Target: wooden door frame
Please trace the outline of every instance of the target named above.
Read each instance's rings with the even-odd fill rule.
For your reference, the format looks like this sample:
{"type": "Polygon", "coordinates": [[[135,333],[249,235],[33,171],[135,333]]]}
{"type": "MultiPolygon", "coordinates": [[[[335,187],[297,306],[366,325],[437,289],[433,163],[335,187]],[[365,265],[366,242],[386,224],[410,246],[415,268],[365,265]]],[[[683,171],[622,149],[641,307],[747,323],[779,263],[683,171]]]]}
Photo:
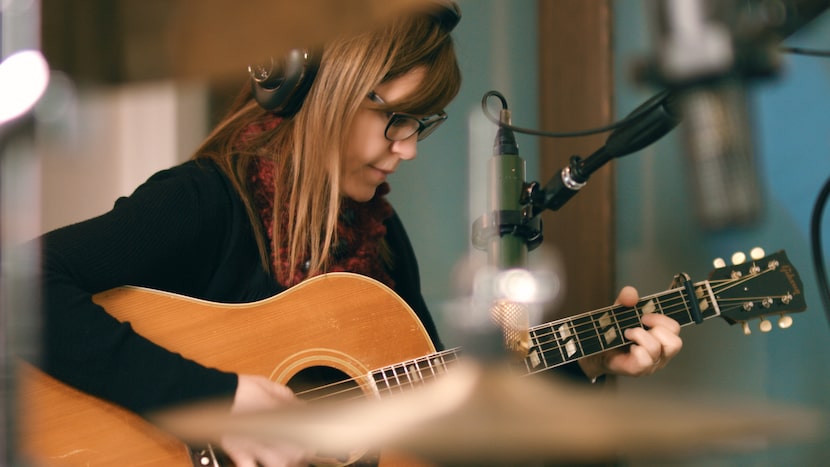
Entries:
{"type": "MultiPolygon", "coordinates": [[[[602,126],[614,120],[613,105],[612,0],[539,0],[540,126],[548,131],[571,131],[602,126]]],[[[616,295],[615,271],[615,171],[613,162],[593,173],[585,187],[561,209],[542,213],[544,243],[557,249],[564,259],[565,298],[549,318],[570,315],[607,306],[616,295]]],[[[562,139],[542,138],[540,142],[540,173],[545,181],[567,165],[572,154],[587,157],[603,145],[608,134],[562,139]]]]}

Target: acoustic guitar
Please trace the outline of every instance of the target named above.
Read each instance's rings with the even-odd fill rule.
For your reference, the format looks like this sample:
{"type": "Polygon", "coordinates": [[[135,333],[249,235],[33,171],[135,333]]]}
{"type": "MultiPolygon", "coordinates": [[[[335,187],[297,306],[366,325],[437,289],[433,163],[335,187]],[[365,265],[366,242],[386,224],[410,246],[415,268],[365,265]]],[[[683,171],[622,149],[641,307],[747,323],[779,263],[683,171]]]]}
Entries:
{"type": "MultiPolygon", "coordinates": [[[[138,287],[122,287],[97,294],[93,299],[119,320],[130,322],[136,331],[162,346],[206,365],[230,372],[260,374],[287,385],[306,398],[330,397],[331,393],[358,392],[361,396],[378,397],[422,384],[449,370],[462,353],[459,348],[436,352],[423,326],[406,303],[387,287],[371,279],[350,273],[331,273],[312,278],[276,296],[261,301],[244,304],[221,304],[138,287]]],[[[641,298],[633,308],[616,305],[531,327],[528,354],[518,365],[519,371],[530,375],[628,344],[623,330],[641,325],[641,317],[648,313],[663,313],[686,327],[719,316],[731,324],[742,323],[747,332],[747,320],[760,318],[762,331],[773,327],[769,317],[778,318],[780,327],[789,327],[792,319],[786,314],[806,310],[801,280],[783,251],[735,266],[715,268],[708,280],[694,283],[683,277],[668,290],[641,298]]],[[[22,455],[34,465],[132,466],[145,465],[178,466],[221,465],[210,450],[193,449],[129,411],[72,388],[21,362],[19,444],[22,455]]],[[[381,465],[400,465],[383,454],[379,457],[381,465]]]]}

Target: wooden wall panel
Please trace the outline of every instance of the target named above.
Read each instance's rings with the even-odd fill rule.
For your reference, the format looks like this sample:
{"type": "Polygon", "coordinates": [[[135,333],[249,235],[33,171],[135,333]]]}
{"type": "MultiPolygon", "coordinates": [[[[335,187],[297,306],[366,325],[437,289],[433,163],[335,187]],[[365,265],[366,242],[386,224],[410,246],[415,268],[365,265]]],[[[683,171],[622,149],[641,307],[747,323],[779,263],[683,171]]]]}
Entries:
{"type": "MultiPolygon", "coordinates": [[[[540,119],[542,128],[551,131],[573,131],[605,125],[612,120],[613,75],[611,46],[612,36],[611,0],[539,0],[540,58],[540,119]]],[[[614,170],[612,162],[594,173],[580,192],[559,210],[545,212],[543,216],[545,244],[557,247],[565,257],[566,297],[556,315],[569,315],[606,306],[616,296],[614,272],[615,268],[614,170]]],[[[572,154],[587,157],[604,144],[607,134],[586,137],[561,139],[543,138],[540,144],[540,173],[549,178],[566,166],[572,154]]]]}
{"type": "Polygon", "coordinates": [[[421,0],[314,0],[209,0],[41,0],[42,49],[51,66],[67,73],[79,83],[120,84],[126,82],[165,79],[244,78],[248,64],[262,62],[270,56],[279,56],[296,47],[311,47],[334,38],[380,24],[393,16],[425,7],[421,0]]]}

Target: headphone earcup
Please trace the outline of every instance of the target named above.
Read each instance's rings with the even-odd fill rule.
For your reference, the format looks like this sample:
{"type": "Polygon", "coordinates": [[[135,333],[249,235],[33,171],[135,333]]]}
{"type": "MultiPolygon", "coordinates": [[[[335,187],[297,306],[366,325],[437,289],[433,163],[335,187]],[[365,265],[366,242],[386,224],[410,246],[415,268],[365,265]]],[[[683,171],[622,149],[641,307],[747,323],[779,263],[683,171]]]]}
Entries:
{"type": "Polygon", "coordinates": [[[292,49],[281,63],[275,63],[272,57],[269,65],[251,65],[248,69],[251,78],[252,94],[257,103],[263,108],[281,116],[289,117],[295,114],[300,108],[316,74],[319,64],[319,54],[299,49],[292,49]]]}

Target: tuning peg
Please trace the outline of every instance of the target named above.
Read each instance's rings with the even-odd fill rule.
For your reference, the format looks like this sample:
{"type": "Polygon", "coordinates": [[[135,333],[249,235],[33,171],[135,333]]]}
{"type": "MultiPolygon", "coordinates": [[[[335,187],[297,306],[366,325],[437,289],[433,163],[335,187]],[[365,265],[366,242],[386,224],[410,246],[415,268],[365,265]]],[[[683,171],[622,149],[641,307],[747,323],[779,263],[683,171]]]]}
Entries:
{"type": "Polygon", "coordinates": [[[750,257],[754,260],[759,260],[765,257],[766,255],[764,250],[760,247],[754,247],[750,252],[750,257]]]}
{"type": "Polygon", "coordinates": [[[746,260],[746,255],[742,252],[736,252],[732,254],[731,260],[733,265],[738,265],[743,264],[746,260]]]}
{"type": "Polygon", "coordinates": [[[786,329],[790,327],[793,323],[793,319],[788,315],[782,314],[778,320],[778,324],[781,329],[786,329]]]}
{"type": "Polygon", "coordinates": [[[726,267],[726,263],[724,259],[719,257],[713,260],[713,264],[716,269],[720,269],[726,267]]]}
{"type": "Polygon", "coordinates": [[[771,322],[765,318],[761,318],[759,325],[759,328],[762,332],[766,333],[771,331],[773,326],[771,322]]]}
{"type": "Polygon", "coordinates": [[[749,322],[743,321],[741,323],[742,330],[744,334],[745,335],[749,335],[751,334],[751,330],[748,323],[749,322]]]}

